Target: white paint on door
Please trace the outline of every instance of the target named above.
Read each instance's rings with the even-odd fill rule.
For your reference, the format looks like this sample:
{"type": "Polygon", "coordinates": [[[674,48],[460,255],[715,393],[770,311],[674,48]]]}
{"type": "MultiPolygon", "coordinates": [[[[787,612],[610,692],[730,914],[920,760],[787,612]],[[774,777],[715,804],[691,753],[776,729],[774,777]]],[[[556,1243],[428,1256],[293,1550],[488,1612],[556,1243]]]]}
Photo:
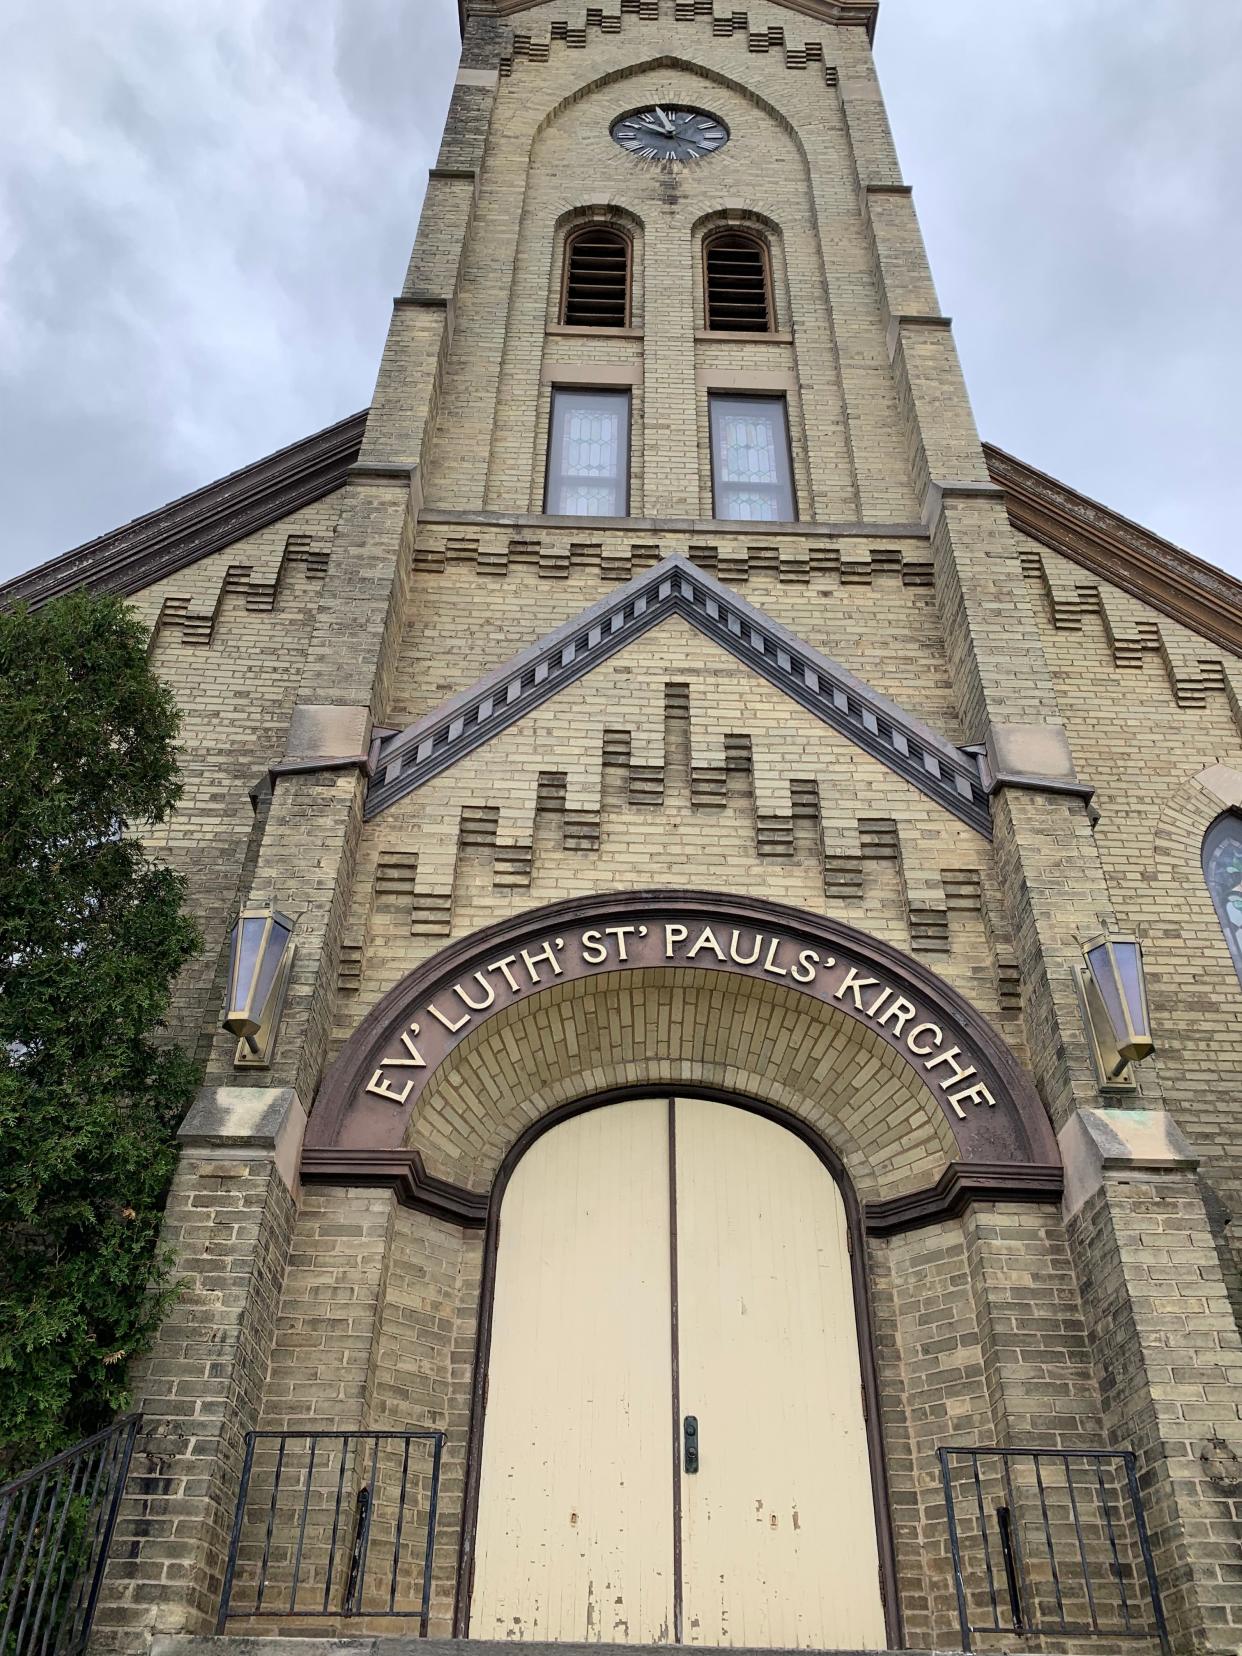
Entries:
{"type": "MultiPolygon", "coordinates": [[[[469,1632],[471,1637],[642,1643],[673,1638],[674,1457],[682,1445],[672,1417],[669,1103],[661,1098],[629,1101],[575,1116],[538,1139],[513,1172],[502,1207],[469,1632]]],[[[677,1251],[681,1410],[699,1421],[700,1471],[680,1478],[684,1641],[693,1645],[881,1650],[886,1644],[845,1209],[837,1184],[810,1148],[783,1127],[749,1111],[699,1099],[675,1101],[677,1251]]]]}
{"type": "Polygon", "coordinates": [[[538,1139],[514,1171],[503,1199],[485,1420],[470,1632],[471,1638],[654,1643],[671,1639],[673,1600],[670,1278],[667,1099],[633,1101],[575,1116],[538,1139]]]}
{"type": "Polygon", "coordinates": [[[678,1251],[681,1408],[699,1421],[700,1471],[682,1479],[685,1642],[694,1644],[823,1649],[883,1649],[886,1641],[844,1203],[835,1182],[808,1145],[777,1124],[753,1113],[698,1099],[678,1099],[676,1109],[678,1251]]]}

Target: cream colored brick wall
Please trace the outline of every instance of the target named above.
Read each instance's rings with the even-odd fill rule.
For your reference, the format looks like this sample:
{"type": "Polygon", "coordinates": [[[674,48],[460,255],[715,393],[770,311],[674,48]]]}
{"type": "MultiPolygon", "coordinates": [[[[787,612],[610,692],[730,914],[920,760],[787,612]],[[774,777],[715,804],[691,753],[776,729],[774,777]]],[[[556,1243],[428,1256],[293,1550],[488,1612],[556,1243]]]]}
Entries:
{"type": "Polygon", "coordinates": [[[210,1040],[222,984],[217,981],[222,944],[240,897],[246,856],[257,825],[249,791],[280,757],[330,559],[339,496],[331,496],[146,588],[130,602],[152,632],[151,664],[175,693],[183,717],[179,745],[184,789],[178,811],[151,841],[189,879],[189,905],[203,929],[204,950],[182,973],[169,1024],[173,1035],[191,1049],[210,1040]]]}
{"type": "Polygon", "coordinates": [[[395,728],[413,721],[666,555],[683,554],[800,637],[953,741],[964,740],[948,671],[931,579],[930,549],[926,540],[845,537],[838,540],[732,532],[723,525],[703,525],[698,533],[535,526],[454,525],[430,521],[421,526],[414,556],[415,573],[391,696],[381,716],[395,728]]]}
{"type": "MultiPolygon", "coordinates": [[[[1223,766],[1242,774],[1242,662],[1052,551],[1022,537],[1024,567],[1038,598],[1037,612],[1063,715],[1082,774],[1095,785],[1101,818],[1094,832],[1118,917],[1143,938],[1158,1056],[1139,1072],[1145,1101],[1172,1110],[1205,1158],[1205,1177],[1218,1200],[1217,1226],[1242,1210],[1242,991],[1202,874],[1202,836],[1226,804],[1196,779],[1210,767],[1223,766]]],[[[1237,1270],[1242,1238],[1236,1223],[1222,1243],[1234,1298],[1242,1306],[1237,1270]]]]}
{"type": "Polygon", "coordinates": [[[531,906],[586,892],[661,884],[750,891],[846,920],[906,950],[932,955],[936,967],[1022,1045],[1013,992],[1013,962],[986,840],[737,662],[682,620],[667,621],[364,827],[347,935],[348,971],[335,1037],[342,1040],[376,1000],[446,938],[459,936],[531,906]]]}

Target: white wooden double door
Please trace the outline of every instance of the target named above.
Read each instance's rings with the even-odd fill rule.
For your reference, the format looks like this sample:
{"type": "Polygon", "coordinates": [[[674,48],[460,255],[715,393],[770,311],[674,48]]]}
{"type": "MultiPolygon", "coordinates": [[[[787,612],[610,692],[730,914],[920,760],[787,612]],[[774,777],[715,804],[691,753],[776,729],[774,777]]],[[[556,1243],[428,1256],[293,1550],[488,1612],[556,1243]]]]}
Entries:
{"type": "Polygon", "coordinates": [[[659,1097],[609,1105],[572,1117],[540,1137],[517,1165],[503,1198],[484,1424],[469,1631],[471,1638],[865,1649],[886,1645],[845,1210],[836,1182],[808,1146],[779,1124],[746,1110],[702,1099],[659,1097]],[[686,1470],[685,1417],[697,1419],[698,1470],[686,1470]]]}

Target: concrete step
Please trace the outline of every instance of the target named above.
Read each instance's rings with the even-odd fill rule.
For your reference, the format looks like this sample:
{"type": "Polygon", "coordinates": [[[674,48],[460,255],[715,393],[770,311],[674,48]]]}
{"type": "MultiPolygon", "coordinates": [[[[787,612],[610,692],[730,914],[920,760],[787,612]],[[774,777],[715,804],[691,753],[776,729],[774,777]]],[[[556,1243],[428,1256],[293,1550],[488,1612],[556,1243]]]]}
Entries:
{"type": "MultiPolygon", "coordinates": [[[[208,1636],[159,1636],[152,1641],[151,1656],[499,1656],[519,1652],[521,1656],[670,1656],[671,1650],[706,1652],[710,1647],[688,1646],[469,1640],[420,1639],[416,1637],[365,1636],[354,1638],[303,1636],[294,1637],[208,1636]]],[[[819,1653],[823,1656],[960,1656],[960,1652],[841,1652],[819,1653]]],[[[807,1656],[806,1652],[762,1650],[731,1646],[727,1656],[807,1656]]]]}

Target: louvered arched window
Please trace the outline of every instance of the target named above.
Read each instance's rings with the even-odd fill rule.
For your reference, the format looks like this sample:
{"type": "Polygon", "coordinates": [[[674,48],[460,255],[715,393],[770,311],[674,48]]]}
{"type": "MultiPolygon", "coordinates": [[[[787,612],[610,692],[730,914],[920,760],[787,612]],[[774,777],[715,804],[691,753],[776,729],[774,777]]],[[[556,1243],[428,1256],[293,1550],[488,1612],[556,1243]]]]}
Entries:
{"type": "Polygon", "coordinates": [[[1242,817],[1231,813],[1219,818],[1208,831],[1203,845],[1203,869],[1216,912],[1225,935],[1236,972],[1242,980],[1242,817]]]}
{"type": "Polygon", "coordinates": [[[770,267],[767,247],[758,236],[736,231],[722,231],[708,237],[704,244],[704,275],[706,326],[711,331],[766,333],[773,329],[770,267]]]}
{"type": "Polygon", "coordinates": [[[631,243],[625,235],[601,225],[589,225],[573,233],[566,241],[561,319],[563,325],[608,328],[626,328],[630,323],[631,243]]]}

